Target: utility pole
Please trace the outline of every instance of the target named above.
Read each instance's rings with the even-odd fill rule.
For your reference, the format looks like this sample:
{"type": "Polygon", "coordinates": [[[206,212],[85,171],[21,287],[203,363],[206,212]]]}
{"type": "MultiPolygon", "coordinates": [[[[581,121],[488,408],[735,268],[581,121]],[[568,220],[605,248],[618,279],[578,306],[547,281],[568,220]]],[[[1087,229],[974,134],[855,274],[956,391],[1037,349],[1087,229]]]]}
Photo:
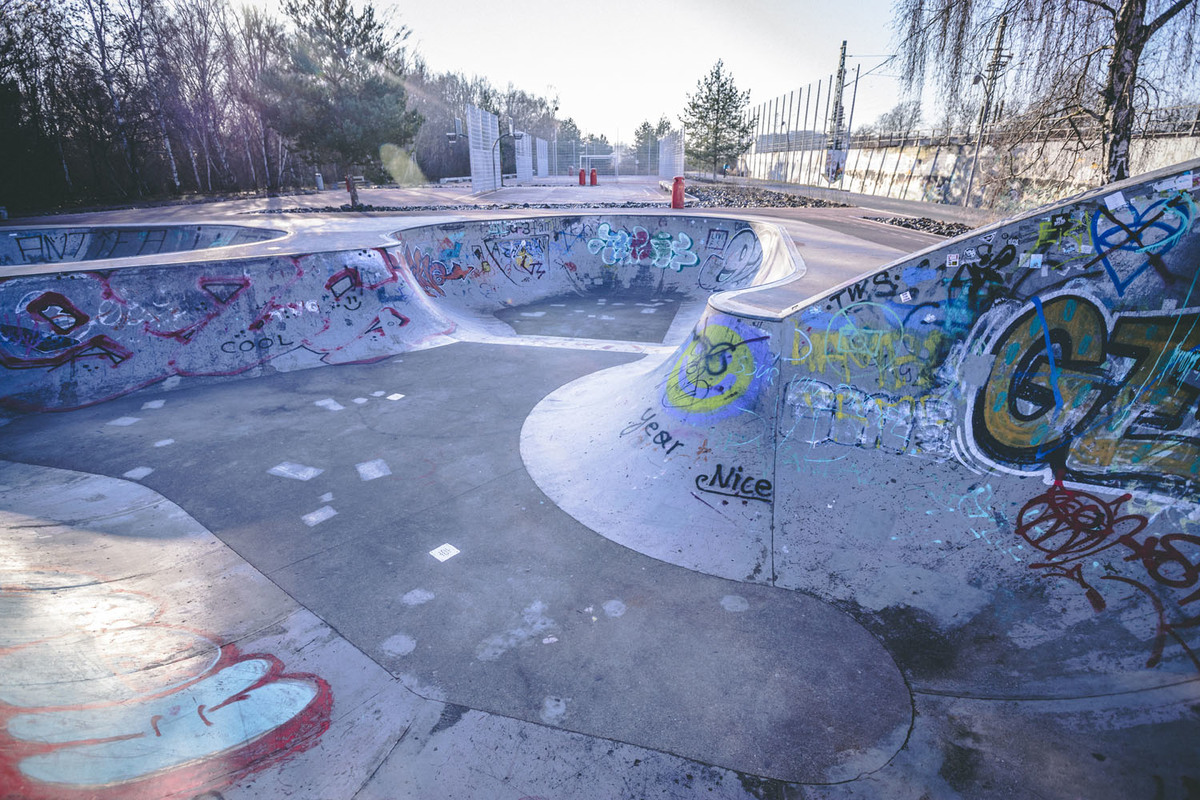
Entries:
{"type": "MultiPolygon", "coordinates": [[[[846,137],[846,144],[847,158],[849,149],[852,145],[853,127],[853,118],[855,109],[858,83],[860,74],[861,64],[856,65],[856,73],[852,95],[851,107],[847,124],[846,137]]],[[[839,185],[839,189],[844,189],[844,179],[845,165],[843,165],[843,171],[839,185]]],[[[861,150],[856,155],[856,166],[861,150]]]]}
{"type": "Polygon", "coordinates": [[[833,89],[832,109],[828,123],[828,147],[825,179],[831,184],[838,180],[844,166],[845,154],[844,156],[845,144],[843,140],[844,121],[843,95],[845,83],[846,49],[847,43],[844,39],[841,46],[839,65],[833,89]]]}
{"type": "Polygon", "coordinates": [[[973,183],[984,139],[996,82],[1000,74],[1009,61],[1009,56],[1002,51],[1007,22],[1007,15],[1002,15],[999,20],[992,50],[991,58],[983,75],[976,75],[975,83],[984,82],[984,99],[980,111],[977,136],[966,192],[964,193],[962,205],[965,207],[969,206],[973,183]]]}

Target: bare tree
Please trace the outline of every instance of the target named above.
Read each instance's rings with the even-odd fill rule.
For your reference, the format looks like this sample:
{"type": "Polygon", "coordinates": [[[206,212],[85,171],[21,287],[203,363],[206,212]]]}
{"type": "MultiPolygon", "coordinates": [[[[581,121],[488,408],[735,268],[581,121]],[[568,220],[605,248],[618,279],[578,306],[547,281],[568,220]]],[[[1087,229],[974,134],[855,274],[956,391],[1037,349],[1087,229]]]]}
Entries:
{"type": "Polygon", "coordinates": [[[1008,70],[1006,95],[1009,108],[1026,117],[1027,136],[1073,136],[1081,147],[1100,146],[1103,154],[1102,181],[1106,183],[1129,177],[1129,147],[1135,131],[1135,113],[1172,100],[1172,86],[1181,91],[1198,71],[1195,49],[1200,12],[1197,0],[897,0],[895,25],[901,37],[900,48],[909,89],[919,91],[928,74],[935,80],[949,105],[957,105],[966,87],[979,78],[993,34],[1003,18],[1007,25],[1005,48],[1012,51],[1012,68],[1008,70]]]}
{"type": "Polygon", "coordinates": [[[245,118],[243,125],[248,125],[250,129],[243,132],[248,152],[247,156],[252,176],[256,174],[252,163],[260,158],[267,191],[279,189],[278,180],[272,171],[270,155],[270,131],[266,119],[267,109],[260,83],[269,71],[277,68],[286,55],[287,41],[281,24],[253,6],[244,6],[236,13],[234,21],[225,28],[226,50],[232,91],[245,118]],[[253,149],[248,141],[252,134],[255,140],[253,149]]]}

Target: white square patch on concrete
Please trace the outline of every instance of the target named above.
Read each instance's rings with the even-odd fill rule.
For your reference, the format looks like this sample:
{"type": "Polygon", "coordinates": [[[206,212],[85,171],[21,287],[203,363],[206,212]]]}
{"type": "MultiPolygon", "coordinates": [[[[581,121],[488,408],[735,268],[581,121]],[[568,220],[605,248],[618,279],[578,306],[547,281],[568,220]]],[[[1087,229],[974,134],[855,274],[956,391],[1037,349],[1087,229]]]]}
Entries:
{"type": "Polygon", "coordinates": [[[325,408],[331,411],[339,411],[344,409],[344,407],[332,398],[327,398],[319,401],[314,401],[315,405],[325,408]]]}
{"type": "Polygon", "coordinates": [[[322,469],[289,462],[283,462],[268,470],[269,474],[303,481],[307,481],[322,473],[322,469]]]}
{"type": "Polygon", "coordinates": [[[374,460],[357,464],[356,468],[362,480],[367,481],[391,475],[392,474],[386,462],[382,459],[374,460]]]}
{"type": "Polygon", "coordinates": [[[431,551],[429,553],[441,562],[444,562],[461,552],[459,549],[448,543],[446,543],[431,551]]]}
{"type": "Polygon", "coordinates": [[[387,400],[396,401],[405,397],[405,395],[398,393],[394,393],[387,396],[387,400]]]}
{"type": "Polygon", "coordinates": [[[141,407],[143,410],[150,409],[159,409],[164,406],[166,401],[161,399],[146,401],[141,407]]]}
{"type": "Polygon", "coordinates": [[[141,480],[153,472],[153,468],[145,466],[140,466],[124,473],[123,477],[133,480],[141,480]]]}
{"type": "Polygon", "coordinates": [[[140,421],[140,418],[134,417],[126,416],[110,421],[108,425],[125,427],[126,426],[130,426],[140,421]]]}
{"type": "Polygon", "coordinates": [[[155,442],[154,445],[156,447],[162,447],[169,446],[175,443],[175,439],[164,439],[155,442]]]}
{"type": "Polygon", "coordinates": [[[315,511],[301,517],[302,521],[310,527],[314,526],[329,519],[337,514],[336,510],[327,505],[315,511]]]}

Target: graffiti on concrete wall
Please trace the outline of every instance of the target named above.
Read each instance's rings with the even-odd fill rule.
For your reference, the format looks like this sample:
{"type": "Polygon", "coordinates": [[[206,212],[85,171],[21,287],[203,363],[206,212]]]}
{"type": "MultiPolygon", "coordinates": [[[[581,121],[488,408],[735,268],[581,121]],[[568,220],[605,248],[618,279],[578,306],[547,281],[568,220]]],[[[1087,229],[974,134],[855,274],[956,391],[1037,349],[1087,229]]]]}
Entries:
{"type": "Polygon", "coordinates": [[[41,407],[38,393],[52,397],[50,406],[99,400],[174,375],[236,375],[285,355],[306,357],[327,364],[379,359],[431,334],[427,327],[410,334],[412,290],[398,260],[383,248],[340,255],[276,258],[230,269],[176,267],[169,283],[157,279],[154,272],[135,269],[68,273],[51,282],[35,277],[0,280],[0,366],[9,371],[4,402],[19,407],[41,407]],[[49,385],[62,381],[72,387],[66,392],[48,390],[49,385]]]}
{"type": "Polygon", "coordinates": [[[539,279],[545,276],[549,257],[548,235],[535,235],[512,239],[485,239],[485,246],[488,253],[504,275],[515,283],[539,279]]]}
{"type": "Polygon", "coordinates": [[[1200,294],[1196,289],[1200,248],[1195,241],[1196,205],[1191,195],[1172,186],[1145,194],[1117,193],[969,237],[921,259],[897,264],[832,291],[793,317],[791,350],[782,361],[791,375],[782,431],[802,433],[796,444],[826,443],[959,460],[973,469],[996,469],[1017,474],[1061,474],[1067,481],[1130,491],[1193,496],[1200,490],[1200,294]]]}
{"type": "Polygon", "coordinates": [[[218,790],[253,772],[289,758],[315,745],[329,725],[333,699],[328,683],[316,675],[286,672],[281,660],[270,654],[246,654],[204,633],[164,622],[165,604],[153,596],[114,587],[101,577],[44,571],[0,575],[0,605],[14,607],[4,619],[37,621],[0,631],[0,785],[26,800],[183,796],[218,790]]]}
{"type": "Polygon", "coordinates": [[[727,230],[713,229],[708,232],[705,245],[708,254],[700,268],[699,283],[705,290],[716,291],[749,285],[762,266],[763,256],[762,243],[751,229],[741,229],[731,236],[727,230]]]}
{"type": "Polygon", "coordinates": [[[1146,532],[1148,521],[1145,516],[1127,512],[1122,508],[1132,497],[1127,493],[1108,501],[1097,495],[1067,488],[1059,478],[1049,490],[1033,498],[1021,509],[1016,522],[1016,535],[1039,556],[1027,566],[1047,577],[1064,579],[1082,589],[1093,610],[1098,614],[1124,600],[1132,592],[1131,600],[1144,602],[1152,612],[1153,630],[1149,632],[1150,653],[1145,666],[1151,669],[1161,663],[1168,642],[1176,643],[1196,669],[1200,671],[1200,658],[1181,633],[1200,626],[1200,536],[1178,532],[1152,535],[1146,532]],[[1140,566],[1144,574],[1133,578],[1101,562],[1122,561],[1140,566]]]}
{"type": "Polygon", "coordinates": [[[664,229],[650,233],[642,226],[634,226],[632,230],[614,229],[607,221],[599,224],[595,237],[588,241],[589,252],[600,257],[606,266],[643,264],[647,263],[660,269],[671,269],[678,272],[687,267],[692,267],[699,263],[699,257],[693,250],[694,242],[688,234],[681,231],[673,235],[664,229]]]}
{"type": "Polygon", "coordinates": [[[691,339],[671,365],[663,386],[662,404],[692,421],[711,421],[734,415],[751,406],[762,388],[772,383],[779,372],[775,356],[771,351],[768,333],[735,317],[722,314],[708,314],[696,328],[691,339]]]}
{"type": "Polygon", "coordinates": [[[0,238],[0,265],[48,264],[167,253],[256,242],[281,236],[282,232],[239,226],[203,225],[140,228],[16,230],[0,238]]]}
{"type": "Polygon", "coordinates": [[[975,440],[987,457],[998,464],[1040,470],[1048,465],[1068,480],[1134,487],[1195,496],[1200,489],[1200,425],[1197,402],[1200,397],[1200,309],[1180,309],[1165,313],[1123,313],[1111,317],[1098,301],[1082,295],[1064,294],[1044,299],[1038,297],[982,348],[995,359],[986,381],[975,395],[970,423],[975,440]]]}

